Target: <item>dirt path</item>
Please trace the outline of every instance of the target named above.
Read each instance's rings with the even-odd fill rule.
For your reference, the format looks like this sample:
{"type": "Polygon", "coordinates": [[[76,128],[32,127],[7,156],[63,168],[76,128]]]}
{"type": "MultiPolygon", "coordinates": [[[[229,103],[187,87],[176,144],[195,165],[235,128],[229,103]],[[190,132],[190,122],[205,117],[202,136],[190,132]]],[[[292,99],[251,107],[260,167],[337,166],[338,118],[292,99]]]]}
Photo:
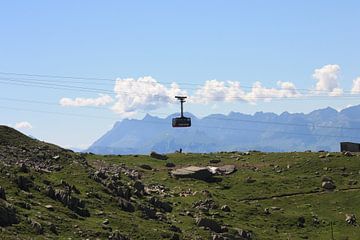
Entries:
{"type": "Polygon", "coordinates": [[[267,200],[277,198],[283,198],[300,196],[311,195],[316,195],[328,193],[343,192],[355,191],[359,191],[360,189],[360,187],[354,187],[352,188],[344,188],[338,189],[334,191],[320,190],[314,190],[306,192],[285,193],[281,194],[274,195],[268,196],[262,196],[258,197],[248,198],[239,199],[239,201],[243,202],[248,201],[254,201],[267,200]]]}

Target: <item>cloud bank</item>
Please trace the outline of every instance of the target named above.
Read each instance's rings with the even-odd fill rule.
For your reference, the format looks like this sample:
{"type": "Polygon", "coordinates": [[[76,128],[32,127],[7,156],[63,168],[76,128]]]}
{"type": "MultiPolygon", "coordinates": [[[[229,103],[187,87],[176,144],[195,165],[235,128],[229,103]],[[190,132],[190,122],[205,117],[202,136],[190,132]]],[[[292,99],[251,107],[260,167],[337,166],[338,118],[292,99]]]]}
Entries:
{"type": "Polygon", "coordinates": [[[69,98],[61,98],[59,102],[61,106],[83,107],[86,106],[103,106],[113,102],[113,100],[111,96],[107,95],[99,94],[100,96],[97,98],[77,98],[73,99],[69,98]]]}
{"type": "MultiPolygon", "coordinates": [[[[190,93],[180,88],[178,84],[173,83],[168,86],[159,82],[151,76],[136,78],[119,78],[115,80],[114,90],[113,96],[101,94],[95,98],[61,98],[59,102],[61,106],[83,107],[88,106],[101,106],[110,105],[111,109],[122,117],[128,117],[140,112],[154,110],[176,102],[174,96],[179,95],[185,95],[189,96],[188,101],[195,104],[206,104],[220,102],[246,102],[251,104],[255,104],[260,101],[268,102],[274,99],[279,99],[309,97],[314,97],[322,95],[333,96],[340,96],[345,93],[339,84],[341,67],[336,64],[330,64],[314,70],[312,76],[316,83],[315,87],[302,93],[292,82],[286,81],[277,81],[277,87],[266,87],[259,81],[255,82],[251,87],[243,86],[237,81],[229,81],[209,80],[190,93]]],[[[352,94],[360,93],[360,76],[353,81],[352,94]]]]}
{"type": "Polygon", "coordinates": [[[205,81],[205,85],[196,91],[192,101],[196,103],[223,102],[233,102],[237,101],[253,103],[253,104],[260,100],[266,101],[270,101],[275,98],[279,98],[300,97],[301,95],[296,89],[295,85],[290,82],[286,82],[278,81],[277,84],[279,88],[267,88],[263,86],[261,82],[255,82],[252,87],[250,91],[246,92],[241,86],[239,82],[233,81],[227,81],[227,82],[215,80],[205,81]]]}

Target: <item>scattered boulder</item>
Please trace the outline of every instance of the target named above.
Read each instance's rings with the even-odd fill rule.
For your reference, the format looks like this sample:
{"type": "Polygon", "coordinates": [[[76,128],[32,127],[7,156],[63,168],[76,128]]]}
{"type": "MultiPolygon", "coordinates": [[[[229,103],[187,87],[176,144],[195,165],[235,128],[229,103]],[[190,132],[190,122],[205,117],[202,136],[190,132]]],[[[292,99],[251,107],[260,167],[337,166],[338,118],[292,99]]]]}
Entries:
{"type": "Polygon", "coordinates": [[[123,198],[119,198],[118,200],[118,204],[121,209],[128,212],[133,212],[135,211],[135,207],[130,202],[123,198]]]}
{"type": "Polygon", "coordinates": [[[171,225],[169,228],[170,231],[181,233],[182,231],[180,228],[174,225],[171,225]]]}
{"type": "Polygon", "coordinates": [[[302,216],[298,218],[297,222],[297,226],[303,228],[305,227],[305,218],[302,216]]]}
{"type": "Polygon", "coordinates": [[[145,187],[143,183],[141,181],[137,180],[137,182],[136,180],[133,186],[134,188],[134,194],[138,196],[143,196],[145,192],[145,187]]]}
{"type": "Polygon", "coordinates": [[[139,205],[138,207],[139,209],[142,213],[142,217],[145,219],[159,219],[157,218],[162,216],[158,215],[157,214],[156,209],[153,207],[146,205],[139,205]]]}
{"type": "Polygon", "coordinates": [[[157,194],[163,196],[170,195],[167,193],[171,190],[170,189],[161,184],[156,183],[152,183],[145,187],[145,192],[149,195],[153,194],[157,194]]]}
{"type": "Polygon", "coordinates": [[[28,167],[27,167],[25,163],[21,163],[20,166],[19,171],[23,173],[29,173],[30,171],[28,167]]]}
{"type": "Polygon", "coordinates": [[[20,207],[24,209],[30,210],[31,209],[31,205],[27,202],[23,201],[17,201],[19,202],[15,202],[15,205],[20,207]]]}
{"type": "Polygon", "coordinates": [[[317,217],[316,215],[312,217],[312,222],[315,226],[316,225],[320,224],[320,219],[319,221],[318,215],[317,217]]]}
{"type": "Polygon", "coordinates": [[[343,155],[349,157],[351,157],[355,155],[353,153],[349,151],[345,151],[344,153],[343,151],[343,155]]]}
{"type": "Polygon", "coordinates": [[[57,235],[58,235],[58,232],[56,226],[54,224],[50,223],[49,226],[49,230],[53,233],[57,235]]]}
{"type": "Polygon", "coordinates": [[[127,240],[130,239],[125,236],[121,234],[120,233],[117,229],[115,232],[114,230],[113,234],[112,232],[108,238],[110,240],[127,240]]]}
{"type": "Polygon", "coordinates": [[[246,177],[245,182],[246,183],[253,183],[257,180],[253,179],[250,175],[249,177],[246,177]]]}
{"type": "Polygon", "coordinates": [[[13,224],[17,224],[19,221],[16,215],[16,211],[14,207],[12,205],[1,199],[0,200],[0,227],[4,227],[9,226],[13,224]]]}
{"type": "Polygon", "coordinates": [[[205,218],[198,218],[196,221],[197,226],[200,227],[204,227],[210,229],[210,230],[215,232],[220,233],[222,232],[221,225],[214,220],[213,219],[205,218]]]}
{"type": "Polygon", "coordinates": [[[177,233],[173,233],[171,237],[170,236],[170,240],[180,240],[180,235],[177,233]]]}
{"type": "Polygon", "coordinates": [[[348,181],[348,185],[356,185],[359,183],[357,182],[359,181],[355,180],[352,179],[348,181]]]}
{"type": "Polygon", "coordinates": [[[6,200],[6,197],[5,190],[1,185],[0,187],[0,199],[6,200]]]}
{"type": "Polygon", "coordinates": [[[169,158],[165,155],[157,153],[154,151],[153,150],[150,154],[150,157],[161,160],[166,160],[169,158]]]}
{"type": "Polygon", "coordinates": [[[45,205],[45,208],[50,211],[54,211],[54,207],[51,205],[45,205]]]}
{"type": "Polygon", "coordinates": [[[230,212],[231,210],[229,206],[227,205],[223,205],[221,208],[222,211],[226,212],[230,212]]]}
{"type": "Polygon", "coordinates": [[[336,186],[333,182],[327,181],[323,182],[322,183],[322,188],[326,189],[327,190],[333,190],[337,187],[336,186]]]}
{"type": "Polygon", "coordinates": [[[147,170],[152,170],[152,167],[150,165],[146,164],[142,164],[141,163],[140,168],[147,170]]]}
{"type": "Polygon", "coordinates": [[[193,203],[192,207],[200,210],[203,211],[207,212],[212,209],[218,209],[218,204],[213,200],[209,198],[208,199],[202,200],[197,201],[193,203]]]}
{"type": "Polygon", "coordinates": [[[170,203],[168,202],[163,202],[159,200],[159,199],[155,197],[151,197],[149,201],[149,203],[153,205],[153,206],[158,208],[166,212],[170,212],[172,211],[172,207],[170,203]]]}
{"type": "Polygon", "coordinates": [[[353,214],[346,214],[346,218],[345,220],[348,224],[353,225],[355,226],[356,224],[356,216],[353,214]]]}
{"type": "Polygon", "coordinates": [[[171,162],[168,162],[164,165],[169,168],[174,168],[176,165],[175,164],[171,162]]]}
{"type": "Polygon", "coordinates": [[[29,191],[29,188],[33,186],[33,183],[31,179],[25,176],[21,176],[21,175],[17,177],[15,181],[18,186],[21,190],[28,191],[29,191]]]}
{"type": "Polygon", "coordinates": [[[107,179],[108,176],[107,175],[106,171],[103,169],[101,169],[99,170],[94,173],[96,177],[100,178],[101,179],[107,179]]]}
{"type": "Polygon", "coordinates": [[[237,170],[235,165],[226,165],[218,167],[217,172],[222,175],[228,175],[233,173],[237,170]]]}
{"type": "Polygon", "coordinates": [[[216,164],[221,162],[221,160],[219,159],[213,159],[209,161],[211,164],[216,164]]]}
{"type": "Polygon", "coordinates": [[[324,176],[322,180],[322,186],[321,184],[322,188],[323,188],[327,190],[334,190],[336,187],[335,183],[333,181],[330,177],[324,176]]]}
{"type": "Polygon", "coordinates": [[[240,239],[247,240],[251,240],[252,238],[252,233],[251,231],[247,231],[242,229],[236,229],[237,235],[239,235],[234,237],[237,239],[236,237],[240,237],[240,239]]]}
{"type": "Polygon", "coordinates": [[[36,234],[40,235],[44,233],[44,229],[40,223],[35,221],[31,221],[31,226],[34,230],[36,234]]]}
{"type": "Polygon", "coordinates": [[[270,212],[269,208],[265,208],[264,211],[265,214],[268,215],[270,214],[270,212]]]}

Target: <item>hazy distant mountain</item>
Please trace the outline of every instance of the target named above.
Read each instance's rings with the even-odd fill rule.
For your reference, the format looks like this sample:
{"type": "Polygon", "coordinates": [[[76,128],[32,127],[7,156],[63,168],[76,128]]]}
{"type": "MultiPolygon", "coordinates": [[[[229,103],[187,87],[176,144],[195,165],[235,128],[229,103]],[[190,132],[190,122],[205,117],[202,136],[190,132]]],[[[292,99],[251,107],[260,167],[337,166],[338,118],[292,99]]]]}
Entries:
{"type": "Polygon", "coordinates": [[[94,143],[87,151],[102,154],[128,154],[147,153],[151,151],[166,152],[173,152],[181,148],[187,152],[207,152],[240,150],[285,151],[323,150],[339,151],[339,141],[360,141],[360,105],[347,108],[339,112],[332,108],[319,109],[308,114],[283,112],[279,115],[271,113],[258,112],[252,115],[233,112],[227,115],[215,114],[200,119],[189,113],[185,114],[192,117],[192,128],[171,128],[171,118],[177,115],[171,115],[164,119],[148,115],[141,120],[131,120],[127,119],[116,123],[112,129],[94,143]]]}

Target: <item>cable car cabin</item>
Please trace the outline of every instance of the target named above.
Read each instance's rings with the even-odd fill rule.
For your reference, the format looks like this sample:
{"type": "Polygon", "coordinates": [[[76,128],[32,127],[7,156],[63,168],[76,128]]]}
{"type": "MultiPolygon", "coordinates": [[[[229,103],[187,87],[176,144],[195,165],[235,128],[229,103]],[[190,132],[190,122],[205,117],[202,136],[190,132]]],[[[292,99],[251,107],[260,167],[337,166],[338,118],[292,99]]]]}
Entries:
{"type": "Polygon", "coordinates": [[[172,127],[190,127],[191,125],[191,118],[185,117],[183,114],[183,103],[185,102],[186,96],[175,96],[175,98],[179,100],[181,104],[181,113],[180,117],[173,118],[172,121],[172,127]]]}
{"type": "Polygon", "coordinates": [[[191,125],[191,118],[183,117],[176,117],[178,118],[173,118],[172,121],[172,127],[190,127],[191,125]]]}

